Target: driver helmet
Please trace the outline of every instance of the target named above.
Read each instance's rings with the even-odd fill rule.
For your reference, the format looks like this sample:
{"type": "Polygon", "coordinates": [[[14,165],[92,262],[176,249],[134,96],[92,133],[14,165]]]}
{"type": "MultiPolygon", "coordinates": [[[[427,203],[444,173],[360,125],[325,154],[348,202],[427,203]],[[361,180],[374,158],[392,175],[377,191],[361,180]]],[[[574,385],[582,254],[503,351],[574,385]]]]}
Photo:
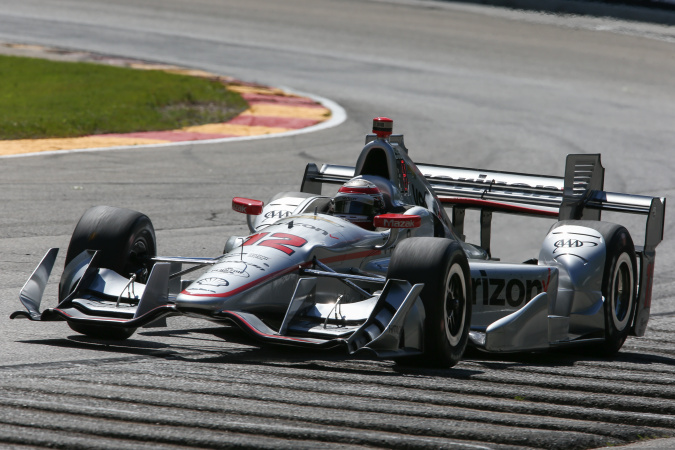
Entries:
{"type": "Polygon", "coordinates": [[[341,187],[336,195],[331,201],[329,212],[333,215],[349,221],[366,229],[374,230],[373,218],[377,215],[385,211],[385,205],[383,196],[380,190],[374,183],[362,178],[353,178],[341,187]]]}

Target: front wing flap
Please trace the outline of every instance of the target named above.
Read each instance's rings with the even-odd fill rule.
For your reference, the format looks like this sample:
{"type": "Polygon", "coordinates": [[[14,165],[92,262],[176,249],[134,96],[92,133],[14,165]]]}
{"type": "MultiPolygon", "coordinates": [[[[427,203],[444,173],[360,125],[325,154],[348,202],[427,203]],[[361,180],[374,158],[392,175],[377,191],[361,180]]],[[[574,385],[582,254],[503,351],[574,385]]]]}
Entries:
{"type": "MultiPolygon", "coordinates": [[[[44,321],[65,320],[77,323],[95,323],[113,327],[126,328],[140,327],[177,312],[175,306],[168,302],[168,291],[170,271],[170,263],[156,263],[143,289],[138,288],[142,294],[137,304],[120,303],[121,293],[117,301],[93,300],[89,290],[98,285],[114,284],[119,275],[106,269],[100,269],[96,267],[97,252],[88,250],[79,255],[65,268],[61,281],[61,290],[69,286],[70,293],[63,296],[57,307],[40,311],[41,301],[58,252],[58,248],[52,248],[47,253],[24,286],[20,294],[20,300],[26,310],[12,312],[10,318],[26,318],[36,321],[44,321]]],[[[134,289],[130,289],[125,300],[128,300],[134,289]]]]}

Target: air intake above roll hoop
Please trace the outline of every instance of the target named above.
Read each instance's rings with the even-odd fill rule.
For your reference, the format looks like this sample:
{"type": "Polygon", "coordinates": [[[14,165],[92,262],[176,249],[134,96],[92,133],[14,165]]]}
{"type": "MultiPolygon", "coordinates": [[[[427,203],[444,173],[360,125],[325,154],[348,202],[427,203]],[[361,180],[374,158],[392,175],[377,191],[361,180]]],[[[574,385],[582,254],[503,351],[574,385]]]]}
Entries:
{"type": "Polygon", "coordinates": [[[372,132],[379,138],[386,138],[392,135],[393,129],[393,120],[389,118],[385,117],[377,117],[373,119],[373,127],[372,132]]]}

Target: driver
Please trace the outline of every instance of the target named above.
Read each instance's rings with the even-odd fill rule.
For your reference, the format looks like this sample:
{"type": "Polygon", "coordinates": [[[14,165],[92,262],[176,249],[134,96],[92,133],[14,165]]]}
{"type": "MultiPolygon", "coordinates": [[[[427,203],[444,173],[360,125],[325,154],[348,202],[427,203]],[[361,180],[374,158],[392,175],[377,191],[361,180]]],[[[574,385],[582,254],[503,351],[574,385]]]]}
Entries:
{"type": "Polygon", "coordinates": [[[362,178],[353,178],[339,188],[337,195],[330,201],[329,213],[335,216],[351,222],[365,229],[374,230],[373,221],[375,216],[385,211],[385,202],[381,191],[374,183],[362,178]]]}

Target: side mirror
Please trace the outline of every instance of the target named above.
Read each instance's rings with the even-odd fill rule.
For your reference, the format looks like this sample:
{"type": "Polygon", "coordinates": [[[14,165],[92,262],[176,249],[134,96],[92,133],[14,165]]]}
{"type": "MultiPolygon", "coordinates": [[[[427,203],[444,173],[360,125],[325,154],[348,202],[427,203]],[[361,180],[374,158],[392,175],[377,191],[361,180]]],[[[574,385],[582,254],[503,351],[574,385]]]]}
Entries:
{"type": "Polygon", "coordinates": [[[421,217],[417,215],[391,214],[383,214],[374,217],[373,221],[374,227],[385,228],[389,228],[390,230],[387,240],[384,244],[373,247],[378,250],[384,250],[390,247],[396,243],[401,229],[419,228],[421,225],[421,217]]]}
{"type": "Polygon", "coordinates": [[[238,197],[234,197],[232,201],[232,209],[237,212],[249,215],[258,215],[262,214],[264,204],[262,201],[244,198],[238,197]]]}
{"type": "Polygon", "coordinates": [[[417,215],[391,214],[383,214],[374,217],[373,223],[375,227],[382,228],[404,229],[415,228],[419,228],[421,225],[421,217],[417,215]]]}

